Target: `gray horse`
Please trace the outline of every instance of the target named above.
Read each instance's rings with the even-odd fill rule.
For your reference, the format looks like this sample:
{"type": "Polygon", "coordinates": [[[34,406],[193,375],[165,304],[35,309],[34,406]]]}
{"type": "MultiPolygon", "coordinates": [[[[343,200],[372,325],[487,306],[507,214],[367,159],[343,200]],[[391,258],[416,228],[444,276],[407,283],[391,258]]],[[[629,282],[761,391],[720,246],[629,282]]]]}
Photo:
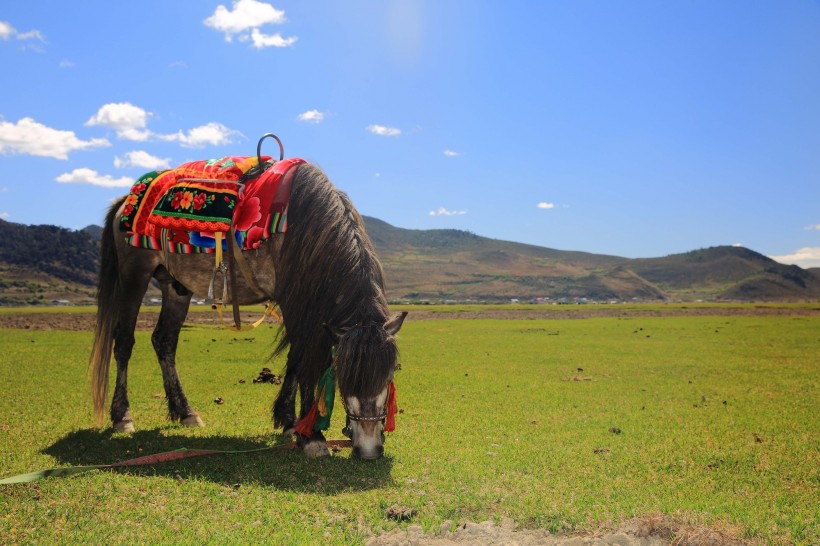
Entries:
{"type": "MultiPolygon", "coordinates": [[[[318,381],[331,363],[331,348],[336,347],[335,370],[356,457],[371,459],[381,456],[388,387],[396,368],[398,353],[395,338],[407,313],[391,317],[385,295],[382,269],[360,216],[346,194],[335,188],[322,171],[306,162],[295,168],[287,213],[288,229],[267,239],[257,249],[241,252],[258,286],[237,275],[236,293],[229,296],[243,305],[272,300],[279,305],[284,322],[275,354],[288,350],[285,378],[273,408],[273,425],[291,434],[297,421],[295,409],[297,387],[301,398],[300,419],[306,415],[313,405],[318,381]]],[[[151,340],[161,366],[170,419],[188,426],[203,426],[201,418],[188,402],[175,369],[175,355],[180,331],[193,294],[205,296],[213,279],[214,254],[179,254],[129,246],[118,227],[125,203],[125,197],[109,209],[102,236],[97,321],[89,365],[92,379],[92,391],[97,418],[101,423],[107,398],[109,367],[112,351],[117,365],[116,381],[110,414],[114,430],[134,431],[127,393],[127,368],[135,341],[134,331],[141,302],[152,278],[158,282],[162,293],[162,308],[151,340]]],[[[318,429],[309,436],[296,437],[306,454],[313,456],[328,454],[325,437],[318,429]]]]}

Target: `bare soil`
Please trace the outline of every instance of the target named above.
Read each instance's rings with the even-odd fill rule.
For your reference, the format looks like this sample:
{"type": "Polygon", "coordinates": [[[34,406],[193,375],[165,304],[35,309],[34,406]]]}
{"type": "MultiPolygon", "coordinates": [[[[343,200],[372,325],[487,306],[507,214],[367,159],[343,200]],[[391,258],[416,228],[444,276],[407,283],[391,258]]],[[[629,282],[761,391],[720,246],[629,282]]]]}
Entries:
{"type": "Polygon", "coordinates": [[[514,523],[508,520],[498,525],[490,521],[479,523],[461,523],[451,532],[452,522],[445,522],[438,533],[424,533],[419,525],[411,525],[405,529],[399,529],[371,538],[366,546],[424,546],[478,545],[559,546],[658,546],[671,544],[683,546],[729,546],[752,544],[739,539],[731,529],[713,529],[680,523],[666,516],[651,516],[627,521],[616,529],[572,535],[553,535],[542,529],[531,530],[517,529],[514,523]]]}
{"type": "MultiPolygon", "coordinates": [[[[478,310],[460,311],[413,309],[408,317],[410,321],[429,320],[510,319],[526,320],[541,319],[584,319],[600,317],[719,316],[820,316],[820,305],[808,307],[749,306],[727,307],[701,307],[671,306],[666,309],[655,307],[624,307],[614,306],[605,308],[578,306],[573,307],[535,306],[525,309],[508,309],[490,308],[478,310]]],[[[21,310],[18,314],[12,311],[0,314],[0,328],[44,330],[93,330],[96,318],[93,312],[65,312],[21,310]]],[[[185,324],[204,324],[217,326],[221,323],[215,312],[199,310],[188,314],[185,324]]],[[[139,314],[137,330],[151,330],[156,323],[159,313],[156,309],[139,314]]],[[[243,323],[252,323],[262,315],[258,312],[243,312],[241,314],[243,323]]],[[[231,321],[231,310],[226,308],[224,320],[231,321]]]]}

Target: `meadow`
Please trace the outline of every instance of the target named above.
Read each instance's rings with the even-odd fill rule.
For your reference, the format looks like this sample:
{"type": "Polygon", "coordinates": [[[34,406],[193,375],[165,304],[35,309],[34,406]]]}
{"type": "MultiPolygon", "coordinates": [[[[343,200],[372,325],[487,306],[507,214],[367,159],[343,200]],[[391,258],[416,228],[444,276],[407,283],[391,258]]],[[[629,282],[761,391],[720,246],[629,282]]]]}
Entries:
{"type": "MultiPolygon", "coordinates": [[[[612,529],[626,519],[657,515],[722,530],[738,538],[774,544],[820,544],[820,373],[820,315],[624,316],[542,320],[413,320],[412,312],[400,334],[401,370],[397,375],[399,414],[396,431],[385,442],[385,457],[375,462],[352,460],[349,449],[316,461],[288,448],[241,455],[219,455],[127,469],[98,471],[18,485],[0,485],[0,544],[149,543],[296,543],[353,544],[408,523],[390,520],[386,510],[393,505],[418,510],[412,521],[433,533],[444,523],[510,519],[523,528],[544,528],[558,534],[612,529]]],[[[46,468],[107,463],[183,447],[234,450],[262,448],[289,441],[272,431],[270,408],[278,386],[252,383],[264,365],[278,372],[284,361],[268,361],[275,331],[271,326],[237,334],[199,323],[183,329],[177,364],[185,391],[207,425],[205,429],[184,429],[166,421],[161,375],[150,345],[150,332],[140,330],[129,373],[130,401],[137,432],[129,435],[93,427],[85,368],[92,337],[88,331],[0,329],[0,477],[46,468]]],[[[336,412],[328,438],[342,439],[343,412],[336,412]]]]}

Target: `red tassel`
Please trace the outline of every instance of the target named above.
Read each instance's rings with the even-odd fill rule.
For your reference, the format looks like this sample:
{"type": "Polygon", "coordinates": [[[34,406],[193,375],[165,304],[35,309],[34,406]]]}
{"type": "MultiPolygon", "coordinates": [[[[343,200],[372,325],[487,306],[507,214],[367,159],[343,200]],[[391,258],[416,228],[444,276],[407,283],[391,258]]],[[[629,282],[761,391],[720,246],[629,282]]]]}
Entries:
{"type": "Polygon", "coordinates": [[[317,404],[315,401],[308,414],[295,425],[294,430],[297,434],[307,437],[311,437],[313,433],[313,428],[318,416],[318,411],[317,404]]]}
{"type": "Polygon", "coordinates": [[[393,432],[395,429],[395,417],[398,410],[397,406],[396,385],[391,381],[388,386],[387,413],[386,421],[384,429],[385,432],[393,432]]]}

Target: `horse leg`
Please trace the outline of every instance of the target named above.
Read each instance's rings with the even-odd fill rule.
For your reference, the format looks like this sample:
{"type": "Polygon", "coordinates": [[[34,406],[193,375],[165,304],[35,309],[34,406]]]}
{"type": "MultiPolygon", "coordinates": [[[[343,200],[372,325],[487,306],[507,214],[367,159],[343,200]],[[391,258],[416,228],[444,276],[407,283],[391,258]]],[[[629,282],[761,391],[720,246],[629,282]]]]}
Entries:
{"type": "MultiPolygon", "coordinates": [[[[297,445],[302,448],[305,454],[309,457],[318,457],[330,455],[327,447],[326,440],[321,431],[313,431],[312,435],[308,437],[297,435],[297,445]]],[[[301,404],[301,418],[308,414],[315,400],[314,393],[314,387],[311,385],[300,384],[301,404]]]]}
{"type": "Polygon", "coordinates": [[[273,407],[273,418],[274,428],[282,427],[284,435],[289,435],[294,433],[294,427],[296,423],[296,416],[295,409],[297,382],[297,376],[296,369],[300,357],[292,346],[288,354],[288,361],[285,376],[279,393],[273,407]]]}
{"type": "Polygon", "coordinates": [[[177,281],[159,273],[160,286],[162,293],[162,306],[158,320],[152,336],[152,342],[162,371],[164,387],[168,404],[168,416],[173,421],[179,421],[186,426],[205,426],[196,412],[190,406],[181,386],[176,369],[175,356],[180,331],[188,312],[192,293],[177,281]]]}
{"type": "Polygon", "coordinates": [[[134,333],[143,295],[150,281],[150,273],[144,272],[138,272],[130,276],[121,274],[120,304],[117,310],[118,315],[114,332],[114,356],[117,367],[115,387],[110,412],[113,428],[120,432],[131,432],[135,430],[129,407],[129,402],[127,394],[127,371],[129,362],[135,342],[134,333]]]}

